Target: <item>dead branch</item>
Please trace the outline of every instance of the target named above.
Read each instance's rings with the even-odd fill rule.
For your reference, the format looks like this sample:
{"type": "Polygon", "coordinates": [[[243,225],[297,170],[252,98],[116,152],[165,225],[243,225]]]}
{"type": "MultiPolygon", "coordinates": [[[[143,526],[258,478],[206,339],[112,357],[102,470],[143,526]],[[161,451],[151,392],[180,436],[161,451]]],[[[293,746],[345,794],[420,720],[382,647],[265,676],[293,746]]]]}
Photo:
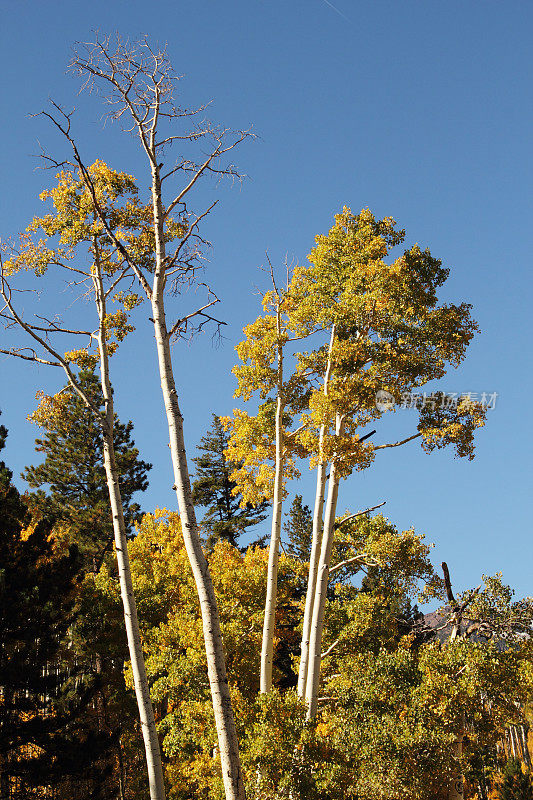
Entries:
{"type": "Polygon", "coordinates": [[[393,443],[389,443],[377,446],[374,449],[375,451],[388,448],[401,446],[413,440],[422,436],[422,433],[417,433],[405,439],[398,442],[393,443]]]}
{"type": "Polygon", "coordinates": [[[51,361],[38,357],[35,350],[26,346],[25,348],[15,349],[0,349],[0,353],[38,363],[53,366],[62,366],[59,362],[51,361]],[[22,352],[24,350],[28,350],[32,355],[27,355],[22,352]]]}
{"type": "Polygon", "coordinates": [[[215,296],[215,299],[205,304],[205,305],[176,321],[166,335],[169,339],[179,331],[185,324],[185,330],[189,321],[197,316],[202,316],[205,320],[199,325],[201,326],[205,325],[208,321],[215,321],[219,326],[228,324],[227,323],[205,313],[206,309],[219,302],[219,298],[215,296]]]}

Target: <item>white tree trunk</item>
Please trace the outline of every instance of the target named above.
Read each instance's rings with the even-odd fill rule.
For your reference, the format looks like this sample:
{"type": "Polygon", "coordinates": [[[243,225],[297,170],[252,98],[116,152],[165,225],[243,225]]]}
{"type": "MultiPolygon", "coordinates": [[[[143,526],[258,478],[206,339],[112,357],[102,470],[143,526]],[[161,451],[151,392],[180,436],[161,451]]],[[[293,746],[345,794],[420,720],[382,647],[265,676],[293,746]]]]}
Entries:
{"type": "MultiPolygon", "coordinates": [[[[334,535],[334,529],[340,477],[334,456],[331,465],[323,533],[317,572],[316,586],[310,634],[308,674],[305,692],[305,699],[307,706],[307,720],[314,719],[316,715],[318,691],[320,675],[322,640],[323,627],[329,575],[329,571],[334,535]]],[[[338,415],[336,423],[336,434],[341,436],[343,426],[342,419],[338,415]]]]}
{"type": "MultiPolygon", "coordinates": [[[[464,796],[464,779],[461,767],[459,764],[457,772],[454,776],[448,792],[448,800],[463,800],[464,796]]],[[[465,715],[463,711],[462,715],[461,730],[454,746],[454,750],[457,761],[461,758],[463,750],[463,740],[465,725],[465,715]]]]}
{"type": "MultiPolygon", "coordinates": [[[[312,541],[304,616],[301,643],[301,655],[298,682],[298,697],[304,699],[308,673],[310,633],[316,586],[321,539],[323,530],[323,511],[326,480],[327,463],[323,459],[323,442],[325,434],[325,424],[320,427],[316,490],[313,518],[312,541]]],[[[324,395],[328,394],[329,381],[331,370],[331,357],[335,336],[335,324],[331,332],[327,365],[324,377],[324,395]]]]}
{"type": "Polygon", "coordinates": [[[183,431],[183,419],[179,406],[172,365],[170,343],[165,316],[164,297],[165,277],[165,251],[163,231],[163,213],[161,197],[161,187],[158,168],[154,161],[152,165],[152,190],[156,252],[156,268],[151,300],[159,369],[164,403],[167,419],[175,485],[185,546],[197,588],[202,619],[207,665],[226,800],[245,800],[245,791],[241,772],[237,738],[226,671],[221,630],[216,598],[207,562],[202,548],[193,504],[183,431]]]}
{"type": "Polygon", "coordinates": [[[531,758],[529,750],[528,741],[528,729],[525,725],[521,725],[520,728],[524,756],[525,763],[528,769],[531,769],[532,765],[531,758]]]}
{"type": "MultiPolygon", "coordinates": [[[[452,781],[448,795],[448,800],[463,800],[464,796],[464,781],[461,769],[459,768],[452,781]]],[[[455,753],[458,759],[462,754],[462,737],[458,739],[455,745],[455,753]]]]}
{"type": "MultiPolygon", "coordinates": [[[[320,459],[317,469],[316,491],[313,517],[312,544],[310,556],[308,580],[301,641],[301,655],[298,680],[298,698],[304,698],[308,674],[310,634],[312,617],[316,588],[321,539],[323,530],[323,512],[327,464],[320,459]]],[[[324,432],[324,426],[321,425],[319,445],[321,451],[324,432]]]]}
{"type": "MultiPolygon", "coordinates": [[[[282,387],[283,383],[283,357],[281,344],[278,348],[278,392],[275,425],[276,446],[275,463],[275,473],[271,535],[269,551],[265,608],[262,643],[260,677],[260,693],[268,693],[272,686],[273,657],[274,645],[275,621],[277,602],[277,585],[280,541],[281,537],[284,444],[282,387]]],[[[280,322],[278,309],[278,336],[280,333],[280,322]]]]}
{"type": "Polygon", "coordinates": [[[131,574],[118,471],[116,465],[113,434],[114,414],[112,391],[109,375],[108,355],[103,322],[106,311],[102,284],[98,277],[95,281],[96,295],[100,319],[99,336],[98,340],[100,360],[101,384],[105,407],[105,423],[103,427],[103,443],[104,463],[112,515],[115,546],[128,647],[131,662],[135,693],[138,707],[145,750],[151,800],[165,800],[165,792],[160,747],[143,656],[141,639],[131,574]]]}

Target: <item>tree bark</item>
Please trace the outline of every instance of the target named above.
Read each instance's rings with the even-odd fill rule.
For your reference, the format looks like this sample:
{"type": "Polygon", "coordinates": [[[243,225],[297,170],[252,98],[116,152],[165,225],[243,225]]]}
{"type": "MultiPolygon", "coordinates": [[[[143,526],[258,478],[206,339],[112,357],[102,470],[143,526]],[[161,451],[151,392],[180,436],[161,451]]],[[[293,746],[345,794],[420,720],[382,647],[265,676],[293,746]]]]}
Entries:
{"type": "MultiPolygon", "coordinates": [[[[306,684],[305,699],[307,706],[307,720],[315,719],[316,714],[321,661],[322,638],[331,556],[333,544],[335,519],[340,477],[335,457],[331,464],[323,534],[322,539],[317,574],[316,586],[310,634],[308,675],[306,684]]],[[[338,415],[336,422],[336,436],[342,435],[343,419],[338,415]]]]}
{"type": "MultiPolygon", "coordinates": [[[[277,586],[282,513],[284,432],[283,427],[283,358],[282,345],[278,343],[278,377],[276,414],[275,425],[276,446],[275,463],[275,473],[271,535],[269,551],[265,608],[262,643],[260,677],[260,693],[268,693],[272,686],[273,654],[274,646],[275,621],[277,602],[277,586]]],[[[280,312],[278,306],[277,321],[278,338],[280,335],[280,312]]]]}
{"type": "Polygon", "coordinates": [[[100,359],[101,381],[105,410],[105,418],[103,426],[103,443],[104,463],[112,515],[120,588],[123,607],[128,646],[145,750],[151,800],[165,800],[165,792],[160,748],[142,650],[142,646],[132,581],[118,472],[116,464],[113,435],[114,413],[112,390],[110,380],[106,336],[104,325],[106,310],[101,277],[98,273],[94,281],[100,321],[98,341],[100,359]]]}
{"type": "Polygon", "coordinates": [[[154,158],[151,165],[156,264],[151,300],[153,319],[162,392],[167,419],[175,485],[184,542],[196,585],[201,613],[209,679],[225,792],[227,800],[245,800],[245,791],[241,772],[237,738],[226,671],[220,622],[216,598],[207,562],[202,548],[193,504],[183,431],[183,418],[180,410],[173,372],[169,337],[165,316],[164,291],[166,279],[165,271],[164,221],[159,170],[154,158]]]}
{"type": "MultiPolygon", "coordinates": [[[[325,434],[325,425],[321,425],[319,436],[319,447],[317,473],[315,501],[313,517],[312,540],[306,598],[301,643],[301,655],[297,690],[299,698],[304,699],[308,674],[309,656],[309,648],[311,624],[316,588],[317,577],[321,538],[323,530],[323,513],[327,465],[323,458],[323,442],[325,434]]],[[[329,380],[331,372],[331,357],[335,336],[335,325],[333,325],[330,340],[327,365],[324,377],[324,395],[328,395],[329,380]]]]}
{"type": "Polygon", "coordinates": [[[532,766],[532,762],[528,744],[528,726],[524,725],[521,725],[520,728],[523,748],[524,758],[527,768],[531,770],[532,766]]]}
{"type": "MultiPolygon", "coordinates": [[[[448,795],[448,800],[463,800],[464,796],[464,780],[461,768],[458,766],[458,770],[452,781],[448,795]]],[[[458,738],[455,745],[455,754],[458,759],[462,756],[462,734],[458,738]]]]}
{"type": "Polygon", "coordinates": [[[125,772],[122,754],[122,747],[120,739],[117,744],[117,751],[118,773],[118,800],[125,800],[126,788],[125,772]]]}

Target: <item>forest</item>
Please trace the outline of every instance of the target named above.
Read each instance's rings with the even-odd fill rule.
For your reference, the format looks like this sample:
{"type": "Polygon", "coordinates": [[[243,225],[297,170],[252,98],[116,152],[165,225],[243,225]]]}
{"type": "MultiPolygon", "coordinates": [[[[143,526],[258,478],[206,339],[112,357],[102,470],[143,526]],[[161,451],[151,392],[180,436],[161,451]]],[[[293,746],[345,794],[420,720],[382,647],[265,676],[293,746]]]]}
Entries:
{"type": "MultiPolygon", "coordinates": [[[[267,253],[259,296],[251,297],[241,341],[234,343],[234,411],[224,416],[216,387],[211,387],[212,423],[198,443],[187,438],[181,398],[199,392],[184,369],[179,353],[204,333],[217,338],[225,327],[221,299],[209,282],[207,224],[215,210],[220,183],[240,181],[239,149],[253,138],[253,131],[224,128],[208,120],[206,108],[181,106],[176,73],[166,52],[150,42],[97,34],[91,43],[77,46],[69,68],[83,98],[92,92],[117,130],[137,147],[145,171],[134,176],[107,163],[103,130],[96,160],[87,159],[77,133],[77,114],[52,100],[37,119],[56,144],[42,152],[42,191],[23,231],[11,231],[0,242],[1,359],[52,372],[57,390],[39,392],[30,420],[40,431],[19,485],[8,462],[0,461],[0,800],[421,800],[533,800],[533,598],[517,597],[502,573],[483,575],[471,561],[469,585],[460,585],[446,561],[435,564],[427,533],[400,526],[387,513],[387,492],[366,502],[341,496],[346,480],[370,472],[395,452],[421,447],[431,474],[434,453],[446,451],[445,470],[455,470],[454,458],[472,462],[480,429],[490,439],[491,393],[449,393],[442,379],[466,360],[471,342],[482,336],[469,298],[450,300],[446,285],[452,270],[425,245],[405,245],[409,233],[395,219],[340,201],[337,212],[316,234],[305,261],[277,263],[267,253]],[[114,366],[124,345],[137,339],[149,347],[164,432],[155,445],[166,458],[175,501],[173,508],[145,508],[151,468],[134,441],[137,426],[117,414],[123,388],[114,366]],[[314,501],[309,503],[300,485],[304,472],[312,476],[314,501]],[[388,421],[395,414],[402,434],[391,437],[388,421]]],[[[451,499],[441,496],[434,516],[446,516],[451,499]]],[[[0,450],[13,434],[1,425],[0,450]]]]}

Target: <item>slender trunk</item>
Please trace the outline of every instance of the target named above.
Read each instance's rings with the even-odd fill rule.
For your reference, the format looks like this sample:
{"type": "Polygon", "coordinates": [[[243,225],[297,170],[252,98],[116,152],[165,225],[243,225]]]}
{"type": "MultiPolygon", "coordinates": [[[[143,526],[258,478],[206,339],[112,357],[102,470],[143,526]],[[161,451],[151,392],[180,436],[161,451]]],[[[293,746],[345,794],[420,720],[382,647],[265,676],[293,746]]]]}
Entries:
{"type": "MultiPolygon", "coordinates": [[[[277,586],[282,514],[283,468],[284,433],[283,428],[283,400],[282,396],[283,378],[283,359],[282,346],[278,343],[278,393],[276,411],[275,427],[276,445],[274,490],[271,535],[269,551],[265,608],[262,643],[260,677],[260,693],[268,693],[272,686],[273,655],[274,647],[275,619],[277,603],[277,586]]],[[[280,316],[278,308],[278,317],[277,324],[279,337],[280,331],[280,316]]]]}
{"type": "Polygon", "coordinates": [[[154,159],[152,166],[152,191],[156,253],[156,266],[151,303],[162,392],[167,419],[175,485],[180,514],[183,538],[197,589],[202,619],[207,665],[225,792],[227,800],[244,800],[245,792],[241,772],[237,738],[226,671],[220,623],[216,598],[207,562],[201,544],[192,498],[183,431],[183,418],[180,410],[173,372],[170,347],[170,339],[166,324],[164,303],[165,267],[165,251],[163,229],[163,214],[159,171],[154,159]]]}
{"type": "Polygon", "coordinates": [[[128,646],[145,750],[151,800],[165,800],[165,792],[160,748],[144,662],[140,632],[131,574],[118,472],[116,464],[113,434],[114,414],[112,391],[109,375],[108,357],[104,325],[106,310],[101,279],[98,274],[95,285],[100,321],[98,345],[100,356],[101,382],[105,408],[105,422],[103,426],[103,441],[104,463],[112,515],[116,554],[128,646]]]}
{"type": "MultiPolygon", "coordinates": [[[[326,480],[327,463],[323,461],[321,455],[317,470],[316,491],[313,517],[312,544],[310,556],[308,580],[301,641],[301,655],[298,680],[298,697],[303,699],[305,692],[308,674],[310,636],[313,607],[315,597],[321,539],[323,531],[323,511],[326,480]]],[[[319,448],[321,452],[325,426],[321,426],[319,442],[319,448]]]]}
{"type": "Polygon", "coordinates": [[[122,753],[122,745],[119,739],[117,746],[118,775],[119,791],[118,800],[125,800],[125,788],[126,790],[125,771],[122,753]]]}
{"type": "MultiPolygon", "coordinates": [[[[307,706],[307,720],[314,719],[316,715],[319,679],[320,675],[322,640],[323,627],[329,575],[329,571],[334,535],[334,529],[340,477],[335,457],[331,464],[323,534],[317,573],[316,587],[310,633],[308,674],[305,692],[305,699],[307,706]]],[[[342,434],[343,423],[341,417],[337,415],[336,426],[337,437],[342,434]]]]}
{"type": "Polygon", "coordinates": [[[95,669],[100,684],[96,696],[96,705],[98,728],[99,731],[103,731],[107,727],[106,720],[106,705],[103,690],[101,685],[103,668],[102,670],[102,660],[101,655],[97,652],[95,662],[95,669]]]}
{"type": "MultiPolygon", "coordinates": [[[[454,776],[448,794],[448,800],[463,800],[464,796],[464,782],[461,768],[459,767],[457,772],[454,776]]],[[[455,755],[460,758],[462,751],[462,742],[458,741],[455,745],[455,755]]]]}
{"type": "MultiPolygon", "coordinates": [[[[301,654],[298,683],[298,696],[303,700],[307,682],[309,658],[309,647],[311,623],[316,588],[316,584],[321,537],[323,530],[323,511],[326,480],[327,463],[323,460],[323,442],[326,430],[325,425],[321,425],[319,436],[319,447],[316,488],[312,534],[312,542],[302,634],[301,645],[301,654]]],[[[331,370],[331,358],[335,335],[335,325],[332,326],[327,365],[324,377],[324,396],[328,394],[329,381],[331,370]]]]}
{"type": "Polygon", "coordinates": [[[520,726],[523,748],[524,758],[527,768],[531,770],[532,766],[532,762],[528,744],[528,726],[524,725],[520,726]]]}
{"type": "MultiPolygon", "coordinates": [[[[457,772],[454,776],[448,792],[448,800],[463,800],[464,796],[464,779],[460,763],[458,763],[457,772]]],[[[463,739],[465,723],[464,711],[462,715],[461,731],[454,746],[455,755],[458,762],[462,756],[463,748],[463,739]]]]}

